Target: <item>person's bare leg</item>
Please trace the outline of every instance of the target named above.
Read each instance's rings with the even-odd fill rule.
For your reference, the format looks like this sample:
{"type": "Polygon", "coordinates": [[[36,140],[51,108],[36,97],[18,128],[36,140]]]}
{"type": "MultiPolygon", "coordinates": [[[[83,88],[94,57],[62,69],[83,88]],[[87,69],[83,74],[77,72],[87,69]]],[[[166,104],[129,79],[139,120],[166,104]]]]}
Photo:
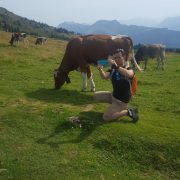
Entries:
{"type": "Polygon", "coordinates": [[[107,103],[111,104],[112,102],[112,93],[108,91],[98,91],[94,93],[94,99],[99,102],[106,103],[107,103]]]}
{"type": "Polygon", "coordinates": [[[128,110],[126,109],[127,110],[123,110],[119,112],[114,113],[112,116],[112,121],[114,119],[118,119],[122,118],[122,117],[127,115],[128,114],[128,110]]]}
{"type": "Polygon", "coordinates": [[[113,121],[119,119],[128,114],[127,105],[126,103],[121,102],[117,102],[113,101],[113,102],[109,107],[105,113],[103,115],[103,119],[106,121],[113,121]]]}

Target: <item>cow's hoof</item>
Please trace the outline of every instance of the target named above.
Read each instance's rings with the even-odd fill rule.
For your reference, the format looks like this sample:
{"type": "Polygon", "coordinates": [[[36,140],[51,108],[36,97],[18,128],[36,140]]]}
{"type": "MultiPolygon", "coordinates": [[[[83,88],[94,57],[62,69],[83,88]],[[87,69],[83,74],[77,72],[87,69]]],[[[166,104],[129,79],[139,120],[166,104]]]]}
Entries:
{"type": "Polygon", "coordinates": [[[81,92],[86,92],[86,89],[82,89],[81,92]]]}
{"type": "Polygon", "coordinates": [[[91,92],[95,92],[96,91],[94,87],[92,90],[91,88],[91,92]]]}

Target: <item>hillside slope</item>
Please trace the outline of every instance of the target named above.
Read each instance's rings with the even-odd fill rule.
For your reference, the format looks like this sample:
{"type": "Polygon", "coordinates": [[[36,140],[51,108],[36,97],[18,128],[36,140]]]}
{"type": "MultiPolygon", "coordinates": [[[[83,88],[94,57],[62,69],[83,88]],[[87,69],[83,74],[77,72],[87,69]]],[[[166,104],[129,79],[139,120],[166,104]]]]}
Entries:
{"type": "Polygon", "coordinates": [[[44,36],[54,38],[65,39],[69,39],[73,34],[73,32],[69,32],[69,31],[63,28],[56,28],[43,23],[40,23],[33,20],[30,20],[26,18],[19,16],[11,12],[10,12],[4,8],[0,7],[0,30],[12,32],[25,32],[32,35],[39,36],[44,36]]]}

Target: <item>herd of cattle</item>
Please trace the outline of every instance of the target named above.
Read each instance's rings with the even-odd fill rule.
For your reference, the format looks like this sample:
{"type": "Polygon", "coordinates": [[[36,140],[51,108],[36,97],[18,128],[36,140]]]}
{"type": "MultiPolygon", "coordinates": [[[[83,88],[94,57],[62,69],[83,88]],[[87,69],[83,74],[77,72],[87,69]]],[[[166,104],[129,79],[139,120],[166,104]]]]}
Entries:
{"type": "MultiPolygon", "coordinates": [[[[139,67],[140,61],[144,61],[145,62],[144,66],[144,70],[147,69],[147,65],[148,59],[156,58],[157,62],[157,68],[158,70],[161,63],[161,69],[164,70],[165,50],[165,45],[161,44],[142,45],[137,51],[135,55],[134,54],[133,46],[133,42],[131,38],[127,36],[123,36],[117,35],[119,36],[103,35],[86,35],[84,36],[79,36],[75,37],[68,42],[65,52],[64,56],[58,68],[54,70],[55,89],[59,89],[65,83],[71,83],[70,79],[68,75],[70,71],[77,70],[81,72],[83,81],[82,86],[82,91],[85,91],[87,87],[87,78],[91,79],[90,80],[91,86],[91,91],[95,91],[95,85],[90,67],[91,64],[97,65],[99,60],[106,59],[117,49],[124,49],[125,53],[125,58],[126,62],[131,62],[133,67],[138,69],[139,71],[143,70],[139,67]]],[[[26,33],[13,33],[9,43],[12,45],[18,44],[19,41],[23,41],[25,44],[26,38],[26,33]]],[[[42,45],[48,40],[44,37],[38,37],[35,42],[36,45],[42,45]]]]}
{"type": "MultiPolygon", "coordinates": [[[[27,34],[25,33],[13,33],[9,42],[11,45],[12,46],[18,44],[19,42],[23,42],[24,44],[29,42],[28,41],[27,38],[26,40],[27,34]]],[[[47,38],[45,37],[37,37],[36,41],[35,42],[36,45],[42,45],[46,42],[47,38]]]]}

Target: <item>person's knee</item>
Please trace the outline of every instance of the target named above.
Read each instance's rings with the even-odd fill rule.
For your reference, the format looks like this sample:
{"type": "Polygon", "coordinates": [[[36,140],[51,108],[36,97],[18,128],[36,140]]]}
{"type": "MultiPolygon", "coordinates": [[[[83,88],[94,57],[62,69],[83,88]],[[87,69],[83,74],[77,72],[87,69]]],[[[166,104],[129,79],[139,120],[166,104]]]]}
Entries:
{"type": "Polygon", "coordinates": [[[104,113],[103,116],[103,120],[108,122],[109,121],[113,120],[112,119],[112,116],[109,115],[104,113]]]}

